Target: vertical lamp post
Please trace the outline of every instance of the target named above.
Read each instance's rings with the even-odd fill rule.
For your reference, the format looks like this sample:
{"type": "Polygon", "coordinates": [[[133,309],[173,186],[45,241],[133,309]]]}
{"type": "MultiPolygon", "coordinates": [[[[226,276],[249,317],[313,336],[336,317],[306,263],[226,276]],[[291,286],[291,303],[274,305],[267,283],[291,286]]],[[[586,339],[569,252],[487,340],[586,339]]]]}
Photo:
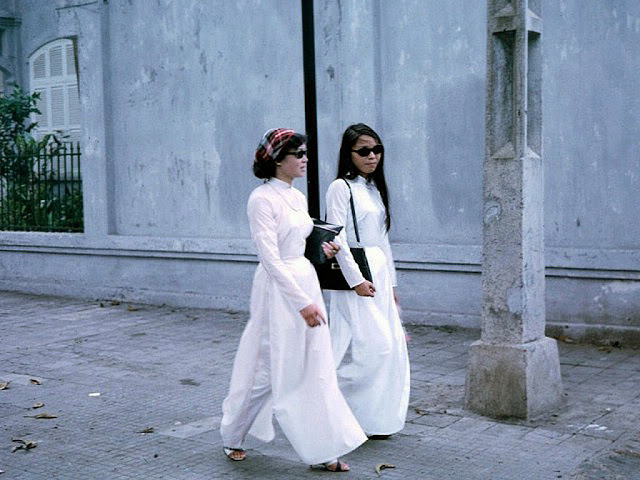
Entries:
{"type": "Polygon", "coordinates": [[[303,56],[305,103],[305,117],[306,133],[308,137],[307,144],[309,162],[307,166],[307,193],[310,217],[320,218],[319,185],[318,162],[317,104],[316,91],[315,64],[314,11],[314,0],[301,0],[303,44],[303,56]]]}

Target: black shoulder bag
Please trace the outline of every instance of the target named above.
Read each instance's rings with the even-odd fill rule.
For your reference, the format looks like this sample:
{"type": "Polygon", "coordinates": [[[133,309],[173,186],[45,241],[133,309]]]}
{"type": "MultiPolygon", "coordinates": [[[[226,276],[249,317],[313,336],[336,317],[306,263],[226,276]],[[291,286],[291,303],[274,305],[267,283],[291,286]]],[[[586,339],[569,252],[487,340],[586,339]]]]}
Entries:
{"type": "MultiPolygon", "coordinates": [[[[335,257],[318,264],[314,264],[319,280],[322,289],[333,290],[349,290],[353,289],[349,286],[335,257]]],[[[358,247],[352,247],[350,250],[354,259],[358,265],[363,276],[367,281],[372,281],[372,277],[366,256],[364,248],[358,247]]],[[[350,192],[350,202],[356,238],[359,244],[360,240],[352,191],[349,183],[345,180],[350,192]]]]}

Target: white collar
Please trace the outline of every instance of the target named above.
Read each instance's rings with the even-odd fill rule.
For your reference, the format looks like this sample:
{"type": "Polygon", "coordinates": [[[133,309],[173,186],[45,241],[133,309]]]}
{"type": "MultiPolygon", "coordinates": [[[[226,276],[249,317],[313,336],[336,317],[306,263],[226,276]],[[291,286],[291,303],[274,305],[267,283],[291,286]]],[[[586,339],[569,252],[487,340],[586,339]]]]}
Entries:
{"type": "Polygon", "coordinates": [[[357,175],[352,181],[355,183],[363,185],[369,188],[375,187],[375,183],[371,180],[369,180],[364,177],[360,175],[357,175]]]}
{"type": "Polygon", "coordinates": [[[279,179],[275,177],[273,177],[269,179],[267,183],[271,184],[274,188],[281,189],[283,190],[292,188],[292,185],[279,179]]]}

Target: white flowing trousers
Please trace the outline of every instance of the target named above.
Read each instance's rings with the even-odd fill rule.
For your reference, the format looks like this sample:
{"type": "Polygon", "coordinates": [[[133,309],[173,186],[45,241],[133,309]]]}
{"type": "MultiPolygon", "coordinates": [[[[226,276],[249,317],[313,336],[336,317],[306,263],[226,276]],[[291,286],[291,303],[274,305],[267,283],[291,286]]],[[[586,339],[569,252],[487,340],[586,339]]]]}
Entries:
{"type": "MultiPolygon", "coordinates": [[[[331,360],[330,334],[327,325],[312,328],[308,327],[299,312],[292,308],[283,294],[274,284],[263,267],[259,265],[254,278],[251,299],[251,316],[242,335],[234,363],[229,393],[223,404],[223,418],[221,424],[221,434],[225,447],[241,447],[247,432],[265,442],[274,438],[272,415],[276,418],[285,435],[301,459],[308,464],[327,462],[348,453],[367,440],[339,389],[334,364],[331,360]]],[[[314,302],[324,310],[324,304],[315,271],[305,257],[284,260],[300,285],[305,285],[314,302]]]]}
{"type": "Polygon", "coordinates": [[[401,430],[405,423],[410,391],[410,369],[405,336],[393,295],[393,289],[385,255],[380,247],[365,247],[366,253],[376,290],[375,297],[360,297],[353,291],[331,291],[330,326],[332,344],[340,388],[363,430],[369,435],[393,434],[401,430]],[[351,343],[351,358],[349,362],[343,362],[347,349],[351,343]]]}

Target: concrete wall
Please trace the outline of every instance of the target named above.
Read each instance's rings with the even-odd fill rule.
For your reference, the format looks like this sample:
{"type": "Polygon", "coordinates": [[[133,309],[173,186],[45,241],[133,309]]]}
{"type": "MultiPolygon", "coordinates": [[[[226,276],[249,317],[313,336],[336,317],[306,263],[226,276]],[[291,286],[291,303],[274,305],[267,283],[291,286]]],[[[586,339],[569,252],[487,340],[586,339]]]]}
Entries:
{"type": "MultiPolygon", "coordinates": [[[[60,36],[77,36],[83,113],[83,168],[86,218],[84,235],[0,233],[0,288],[29,291],[224,308],[246,308],[255,261],[244,210],[249,192],[259,183],[250,172],[252,153],[263,130],[280,124],[304,131],[304,99],[299,1],[123,1],[97,2],[24,0],[14,5],[20,19],[24,72],[29,53],[60,36]]],[[[392,239],[400,276],[400,294],[407,321],[478,326],[480,317],[482,162],[484,154],[484,119],[486,6],[484,2],[419,0],[369,1],[315,0],[320,189],[323,193],[334,176],[341,131],[350,123],[364,120],[379,131],[385,144],[393,217],[392,239]]],[[[637,85],[640,69],[640,4],[634,1],[543,1],[545,211],[547,280],[547,319],[570,335],[592,335],[592,327],[610,338],[637,339],[640,329],[640,225],[635,219],[640,200],[640,127],[637,85]]]]}

